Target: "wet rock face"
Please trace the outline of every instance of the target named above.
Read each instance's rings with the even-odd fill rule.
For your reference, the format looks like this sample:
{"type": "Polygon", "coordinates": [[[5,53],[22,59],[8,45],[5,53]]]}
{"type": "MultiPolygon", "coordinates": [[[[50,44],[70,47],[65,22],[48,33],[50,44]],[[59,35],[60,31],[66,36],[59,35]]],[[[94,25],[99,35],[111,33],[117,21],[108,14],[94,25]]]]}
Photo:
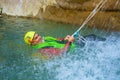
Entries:
{"type": "MultiPolygon", "coordinates": [[[[80,0],[76,1],[77,0],[57,0],[57,7],[53,6],[50,6],[46,8],[46,10],[43,15],[44,18],[47,19],[60,22],[70,23],[75,24],[82,25],[82,24],[86,18],[87,18],[92,11],[100,1],[101,0],[81,0],[82,1],[84,1],[80,3],[80,1],[80,0]]],[[[100,10],[87,24],[89,27],[95,27],[100,29],[104,29],[108,31],[112,30],[119,31],[120,31],[120,22],[119,17],[120,19],[120,6],[117,4],[120,4],[120,1],[118,0],[107,0],[107,2],[105,4],[100,10]]]]}
{"type": "MultiPolygon", "coordinates": [[[[91,12],[92,11],[82,11],[70,10],[66,10],[59,8],[51,7],[47,7],[46,10],[43,15],[44,19],[47,19],[60,22],[68,23],[72,24],[70,23],[75,24],[82,25],[83,21],[84,22],[91,12]]],[[[114,30],[116,31],[120,31],[120,27],[118,26],[120,26],[120,22],[119,17],[120,19],[120,13],[118,12],[99,12],[86,24],[90,27],[95,27],[100,29],[104,29],[108,31],[114,30]]]]}
{"type": "MultiPolygon", "coordinates": [[[[65,9],[73,9],[82,10],[89,11],[94,9],[95,7],[101,0],[57,0],[57,4],[61,7],[65,9]]],[[[102,7],[102,11],[103,10],[115,11],[120,10],[120,5],[117,4],[120,4],[120,1],[118,0],[105,0],[107,1],[106,4],[102,7]]]]}
{"type": "Polygon", "coordinates": [[[81,4],[87,1],[91,1],[89,0],[62,0],[65,1],[73,3],[80,3],[81,4]]]}
{"type": "Polygon", "coordinates": [[[57,1],[53,0],[0,0],[0,7],[3,8],[3,13],[8,15],[17,16],[27,16],[32,17],[36,16],[39,12],[40,8],[44,9],[45,11],[46,6],[52,5],[57,1]]]}
{"type": "Polygon", "coordinates": [[[62,4],[67,3],[73,3],[74,5],[74,3],[78,4],[82,4],[88,1],[91,1],[89,0],[55,0],[59,2],[65,2],[62,4]]]}
{"type": "MultiPolygon", "coordinates": [[[[80,26],[83,22],[92,11],[97,5],[101,0],[0,0],[0,8],[2,8],[2,13],[8,15],[16,16],[33,17],[45,19],[61,22],[75,24],[79,24],[80,26]]],[[[87,24],[88,26],[92,27],[94,26],[101,29],[112,30],[120,31],[120,4],[120,0],[107,0],[107,1],[103,7],[100,10],[87,24]]]]}

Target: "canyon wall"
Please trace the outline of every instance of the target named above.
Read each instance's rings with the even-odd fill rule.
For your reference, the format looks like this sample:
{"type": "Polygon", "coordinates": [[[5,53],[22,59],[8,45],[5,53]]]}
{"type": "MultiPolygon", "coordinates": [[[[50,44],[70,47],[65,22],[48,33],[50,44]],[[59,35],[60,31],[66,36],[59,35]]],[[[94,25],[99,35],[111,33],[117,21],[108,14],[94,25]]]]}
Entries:
{"type": "MultiPolygon", "coordinates": [[[[0,3],[0,9],[2,10],[2,14],[10,15],[13,16],[17,16],[30,17],[44,19],[51,20],[59,22],[74,24],[76,24],[81,25],[92,11],[97,5],[101,0],[1,0],[0,3]]],[[[90,27],[95,27],[100,29],[111,30],[120,31],[120,0],[107,0],[107,1],[103,7],[100,10],[87,24],[90,27]]]]}

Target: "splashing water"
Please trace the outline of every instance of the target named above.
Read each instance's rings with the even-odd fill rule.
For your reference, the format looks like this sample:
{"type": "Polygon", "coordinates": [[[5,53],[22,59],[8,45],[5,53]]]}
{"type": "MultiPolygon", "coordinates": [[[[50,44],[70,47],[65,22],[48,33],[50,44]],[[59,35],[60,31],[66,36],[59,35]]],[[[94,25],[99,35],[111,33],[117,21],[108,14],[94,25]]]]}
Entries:
{"type": "Polygon", "coordinates": [[[52,73],[50,74],[57,74],[54,76],[56,80],[119,80],[120,78],[120,45],[120,38],[118,38],[118,34],[120,37],[120,33],[114,33],[110,35],[112,36],[107,37],[107,40],[104,42],[102,42],[94,41],[87,44],[89,45],[82,49],[76,49],[76,53],[72,54],[74,55],[65,54],[62,58],[58,59],[56,59],[53,61],[46,63],[45,64],[45,65],[50,72],[52,69],[52,73]]]}
{"type": "MultiPolygon", "coordinates": [[[[42,21],[34,19],[23,19],[19,18],[3,17],[1,18],[0,19],[0,25],[1,23],[0,30],[0,58],[0,75],[1,73],[0,78],[2,80],[119,80],[120,78],[120,36],[120,32],[117,33],[113,32],[109,33],[106,37],[107,40],[103,42],[101,41],[88,41],[88,45],[83,48],[76,48],[74,53],[67,53],[58,57],[54,59],[43,61],[41,60],[37,57],[31,56],[37,51],[32,50],[32,48],[24,44],[23,39],[24,33],[30,30],[34,30],[38,32],[39,34],[43,34],[52,36],[61,37],[67,34],[73,33],[72,32],[76,29],[77,29],[75,26],[66,24],[57,23],[46,21],[42,21]]],[[[94,34],[100,34],[97,30],[94,34]]],[[[87,31],[87,28],[86,31],[90,33],[90,30],[87,31]]],[[[102,33],[101,36],[103,36],[102,33]]],[[[105,33],[104,31],[103,34],[105,33]]]]}

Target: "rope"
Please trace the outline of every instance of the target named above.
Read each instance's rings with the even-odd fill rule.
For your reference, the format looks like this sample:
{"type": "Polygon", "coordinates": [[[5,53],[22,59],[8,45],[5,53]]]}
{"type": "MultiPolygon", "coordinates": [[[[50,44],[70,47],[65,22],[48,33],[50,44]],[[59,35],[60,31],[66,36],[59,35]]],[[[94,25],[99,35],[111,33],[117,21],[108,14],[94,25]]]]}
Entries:
{"type": "Polygon", "coordinates": [[[84,27],[87,22],[88,24],[88,22],[100,9],[107,1],[108,0],[101,0],[94,10],[93,10],[90,14],[86,19],[78,30],[71,35],[73,36],[78,32],[84,27]]]}

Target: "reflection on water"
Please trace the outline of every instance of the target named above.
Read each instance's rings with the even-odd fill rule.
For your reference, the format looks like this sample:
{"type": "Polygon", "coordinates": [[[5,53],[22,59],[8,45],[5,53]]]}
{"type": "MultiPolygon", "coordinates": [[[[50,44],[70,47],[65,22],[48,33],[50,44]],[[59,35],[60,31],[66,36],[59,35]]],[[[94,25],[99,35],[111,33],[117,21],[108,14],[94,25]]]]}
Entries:
{"type": "Polygon", "coordinates": [[[98,41],[87,42],[89,43],[83,48],[76,48],[75,52],[76,53],[72,54],[67,53],[61,56],[51,60],[45,60],[43,61],[38,57],[33,56],[33,54],[37,54],[35,50],[34,50],[29,46],[25,45],[23,39],[24,33],[25,33],[30,30],[34,30],[38,32],[39,34],[43,35],[47,35],[57,37],[63,37],[68,34],[71,34],[79,28],[78,26],[65,24],[58,23],[47,21],[43,21],[36,19],[27,19],[19,18],[7,17],[4,17],[0,18],[0,69],[0,79],[3,80],[119,80],[120,78],[120,40],[119,35],[120,37],[120,33],[111,32],[107,37],[104,31],[97,32],[99,31],[95,29],[86,29],[82,30],[81,34],[88,34],[93,32],[93,33],[104,36],[108,39],[104,42],[98,41]]]}

